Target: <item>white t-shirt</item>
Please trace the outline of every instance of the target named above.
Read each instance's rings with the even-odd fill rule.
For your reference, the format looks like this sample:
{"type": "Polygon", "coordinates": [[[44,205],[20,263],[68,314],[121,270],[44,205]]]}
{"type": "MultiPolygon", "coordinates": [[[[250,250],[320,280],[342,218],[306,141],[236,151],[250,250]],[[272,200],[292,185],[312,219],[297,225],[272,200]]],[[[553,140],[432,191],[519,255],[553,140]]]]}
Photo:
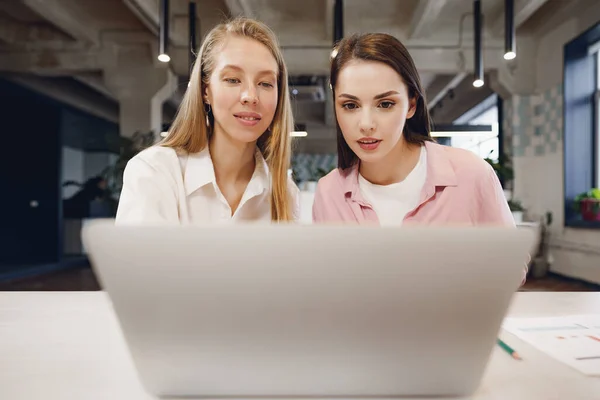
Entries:
{"type": "Polygon", "coordinates": [[[358,179],[361,193],[364,198],[374,209],[377,215],[381,225],[402,225],[405,215],[419,205],[420,198],[422,189],[425,183],[427,175],[426,148],[422,145],[420,156],[416,165],[413,169],[403,181],[388,185],[377,185],[368,181],[359,174],[358,179]]]}

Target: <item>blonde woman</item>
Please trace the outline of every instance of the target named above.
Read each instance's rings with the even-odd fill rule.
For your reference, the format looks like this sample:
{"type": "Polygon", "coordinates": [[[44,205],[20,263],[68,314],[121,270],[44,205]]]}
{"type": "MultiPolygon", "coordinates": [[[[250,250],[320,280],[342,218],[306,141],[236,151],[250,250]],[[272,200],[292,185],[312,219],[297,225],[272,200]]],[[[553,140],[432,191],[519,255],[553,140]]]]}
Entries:
{"type": "Polygon", "coordinates": [[[116,218],[116,223],[178,223],[183,224],[217,222],[262,221],[285,222],[297,219],[299,215],[298,189],[288,175],[290,160],[290,134],[293,128],[293,120],[289,98],[287,70],[275,36],[267,26],[251,19],[238,18],[217,26],[208,34],[202,45],[191,75],[191,81],[168,135],[161,143],[141,152],[129,162],[124,173],[123,186],[116,218]]]}

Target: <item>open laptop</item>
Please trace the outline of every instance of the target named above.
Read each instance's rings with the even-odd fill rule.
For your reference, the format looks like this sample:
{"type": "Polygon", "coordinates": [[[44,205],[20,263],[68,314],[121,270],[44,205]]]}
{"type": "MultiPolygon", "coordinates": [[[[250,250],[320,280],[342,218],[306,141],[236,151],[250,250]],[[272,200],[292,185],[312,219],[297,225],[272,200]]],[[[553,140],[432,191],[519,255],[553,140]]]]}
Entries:
{"type": "Polygon", "coordinates": [[[247,225],[196,227],[116,227],[112,221],[100,221],[86,226],[82,237],[100,281],[111,299],[139,375],[148,392],[159,397],[342,397],[463,396],[473,393],[479,385],[511,298],[521,283],[525,259],[534,237],[531,232],[517,229],[467,228],[404,228],[355,226],[247,225]]]}

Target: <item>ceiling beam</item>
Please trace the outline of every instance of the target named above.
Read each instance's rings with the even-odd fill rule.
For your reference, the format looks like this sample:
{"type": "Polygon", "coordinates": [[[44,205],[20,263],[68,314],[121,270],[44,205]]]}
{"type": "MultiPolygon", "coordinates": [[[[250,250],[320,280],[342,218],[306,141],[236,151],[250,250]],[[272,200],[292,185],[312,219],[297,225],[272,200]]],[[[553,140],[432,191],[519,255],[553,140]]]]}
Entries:
{"type": "MultiPolygon", "coordinates": [[[[169,40],[176,46],[188,46],[188,41],[187,35],[188,33],[188,2],[176,1],[172,1],[170,8],[170,25],[169,40]]],[[[159,30],[160,18],[159,12],[160,0],[124,0],[124,3],[132,12],[154,35],[158,35],[159,30]]]]}
{"type": "Polygon", "coordinates": [[[431,32],[432,28],[446,4],[448,0],[420,0],[413,14],[408,34],[408,38],[415,38],[426,37],[431,32]]]}
{"type": "Polygon", "coordinates": [[[75,6],[73,2],[62,0],[20,0],[27,6],[48,21],[75,39],[93,43],[97,43],[100,38],[94,26],[88,22],[94,17],[84,8],[75,6]]]}
{"type": "Polygon", "coordinates": [[[52,27],[45,23],[39,24],[28,24],[12,19],[4,17],[0,14],[0,41],[4,42],[21,51],[52,50],[62,51],[67,50],[83,50],[90,45],[83,42],[74,41],[66,34],[52,27]]]}
{"type": "Polygon", "coordinates": [[[26,72],[35,73],[41,75],[67,75],[75,72],[88,71],[96,71],[101,70],[103,65],[105,54],[92,51],[58,52],[57,51],[39,51],[35,52],[3,53],[0,56],[0,71],[5,72],[26,72]]]}
{"type": "Polygon", "coordinates": [[[334,17],[334,12],[335,0],[324,0],[324,5],[325,9],[323,14],[325,19],[324,21],[325,35],[325,40],[331,43],[333,42],[334,17]]]}
{"type": "MultiPolygon", "coordinates": [[[[454,99],[445,99],[442,105],[438,104],[439,106],[429,112],[434,111],[432,117],[436,124],[450,124],[466,112],[494,93],[487,84],[479,88],[473,87],[471,79],[463,79],[454,90],[454,99]]],[[[485,80],[488,81],[488,75],[485,80]]]]}
{"type": "Polygon", "coordinates": [[[73,75],[73,79],[74,79],[86,85],[110,99],[116,100],[115,96],[111,93],[105,85],[103,77],[98,73],[80,73],[82,74],[73,75]]]}
{"type": "Polygon", "coordinates": [[[122,0],[127,7],[142,23],[151,32],[158,36],[159,8],[158,0],[122,0]]]}
{"type": "Polygon", "coordinates": [[[574,1],[554,1],[548,2],[548,6],[539,11],[542,13],[539,23],[535,27],[536,33],[540,38],[555,29],[564,22],[571,18],[579,18],[583,15],[597,15],[597,13],[590,13],[588,9],[598,3],[594,1],[572,0],[574,1]]]}
{"type": "Polygon", "coordinates": [[[250,18],[255,18],[254,12],[253,12],[251,7],[247,0],[224,0],[229,10],[232,17],[244,16],[250,18]]]}
{"type": "Polygon", "coordinates": [[[466,77],[468,73],[460,72],[453,77],[433,98],[429,100],[427,105],[428,109],[432,109],[435,105],[443,99],[449,91],[455,89],[466,77]]]}
{"type": "Polygon", "coordinates": [[[451,82],[455,75],[453,74],[437,74],[432,81],[425,90],[425,94],[427,99],[427,103],[428,103],[447,87],[450,82],[451,82]]]}
{"type": "MultiPolygon", "coordinates": [[[[155,61],[156,65],[160,63],[153,58],[148,58],[150,53],[148,39],[148,33],[128,38],[106,38],[116,46],[106,46],[101,50],[62,51],[42,50],[11,52],[0,53],[0,71],[11,72],[30,72],[44,75],[73,74],[88,71],[100,71],[115,61],[115,57],[127,59],[132,63],[155,61]]],[[[441,74],[455,74],[459,72],[469,73],[473,64],[473,51],[469,49],[462,51],[455,49],[434,49],[422,47],[408,47],[412,57],[419,71],[441,74]]],[[[282,49],[290,75],[317,75],[328,76],[330,67],[329,60],[331,48],[327,46],[319,47],[284,47],[282,49]]],[[[188,61],[188,49],[173,49],[171,68],[179,75],[187,75],[188,61]]],[[[494,49],[484,49],[487,70],[497,69],[502,62],[502,54],[494,49]]]]}
{"type": "MultiPolygon", "coordinates": [[[[0,14],[0,40],[10,44],[23,43],[32,40],[36,35],[33,34],[30,25],[16,21],[16,20],[6,17],[0,14]]],[[[54,33],[51,28],[45,26],[46,33],[38,36],[46,36],[50,33],[54,33]]]]}
{"type": "Polygon", "coordinates": [[[115,123],[119,123],[118,107],[117,103],[98,95],[95,96],[91,94],[82,87],[79,88],[75,85],[42,77],[24,74],[8,74],[4,76],[10,80],[52,98],[95,116],[96,116],[115,123]]]}
{"type": "MultiPolygon", "coordinates": [[[[514,25],[516,29],[526,21],[545,4],[549,0],[515,0],[514,25]]],[[[493,34],[498,35],[502,34],[504,31],[505,20],[504,5],[502,11],[495,20],[491,23],[491,30],[493,34]]]]}
{"type": "MultiPolygon", "coordinates": [[[[414,47],[409,46],[408,49],[419,71],[438,73],[447,73],[468,72],[472,70],[474,53],[472,49],[468,48],[462,50],[446,48],[414,47]]],[[[329,61],[331,47],[289,47],[283,46],[282,50],[291,75],[313,74],[320,75],[328,75],[330,66],[329,61]]],[[[495,49],[485,48],[482,56],[486,59],[485,69],[497,69],[502,61],[502,53],[495,49]]]]}

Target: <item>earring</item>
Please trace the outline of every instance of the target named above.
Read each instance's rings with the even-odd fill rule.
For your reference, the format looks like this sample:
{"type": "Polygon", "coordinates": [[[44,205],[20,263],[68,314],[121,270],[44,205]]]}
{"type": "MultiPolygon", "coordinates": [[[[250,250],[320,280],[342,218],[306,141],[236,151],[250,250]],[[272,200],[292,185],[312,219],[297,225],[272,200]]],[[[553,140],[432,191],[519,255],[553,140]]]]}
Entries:
{"type": "Polygon", "coordinates": [[[209,113],[211,112],[211,108],[209,103],[206,103],[208,109],[207,110],[205,106],[206,121],[206,125],[209,130],[210,128],[210,124],[209,113]]]}

